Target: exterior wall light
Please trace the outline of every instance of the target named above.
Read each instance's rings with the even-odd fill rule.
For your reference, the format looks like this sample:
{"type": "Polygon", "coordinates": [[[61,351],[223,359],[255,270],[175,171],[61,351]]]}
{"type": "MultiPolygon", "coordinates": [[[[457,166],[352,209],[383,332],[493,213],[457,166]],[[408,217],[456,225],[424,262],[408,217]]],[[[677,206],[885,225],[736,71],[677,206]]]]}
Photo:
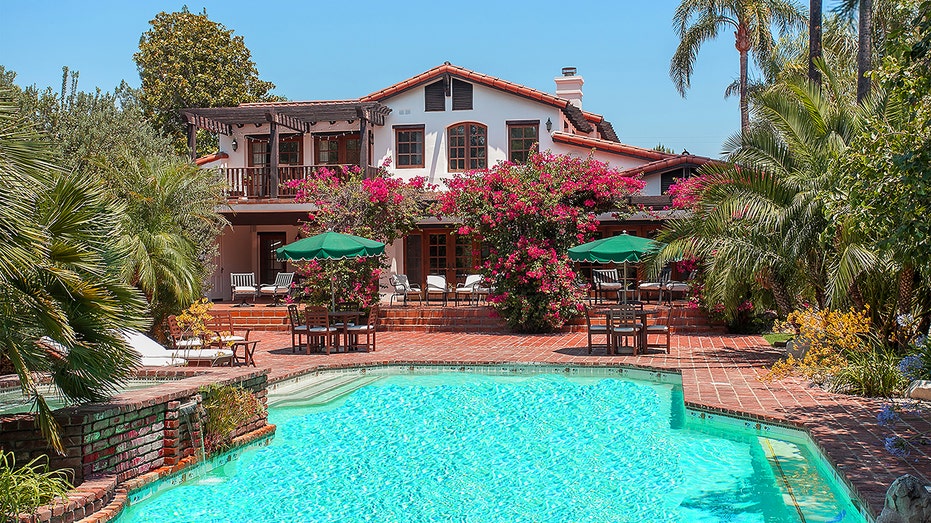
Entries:
{"type": "MultiPolygon", "coordinates": [[[[550,132],[552,129],[553,124],[550,118],[549,117],[545,123],[545,125],[547,132],[550,132]]],[[[235,146],[234,149],[235,151],[235,146]]]]}
{"type": "Polygon", "coordinates": [[[237,138],[233,138],[231,145],[232,149],[234,152],[237,151],[238,147],[238,141],[235,139],[237,138]]]}

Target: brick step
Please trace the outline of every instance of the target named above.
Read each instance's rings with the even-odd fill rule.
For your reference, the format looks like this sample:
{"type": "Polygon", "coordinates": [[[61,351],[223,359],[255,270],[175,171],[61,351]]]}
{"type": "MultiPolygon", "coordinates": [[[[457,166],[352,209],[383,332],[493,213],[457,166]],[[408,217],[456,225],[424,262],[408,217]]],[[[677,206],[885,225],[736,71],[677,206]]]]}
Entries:
{"type": "MultiPolygon", "coordinates": [[[[493,308],[468,306],[408,306],[383,307],[380,311],[379,325],[386,331],[422,332],[508,332],[506,321],[494,315],[493,308]]],[[[224,304],[216,304],[217,310],[229,310],[235,325],[258,331],[271,331],[286,332],[290,330],[286,307],[266,307],[259,305],[252,307],[234,307],[224,304]]],[[[725,332],[725,326],[713,323],[702,310],[680,307],[675,312],[670,321],[672,333],[707,334],[721,334],[725,332]]],[[[560,330],[568,332],[585,332],[585,318],[576,318],[560,330]]],[[[660,313],[647,318],[647,325],[666,323],[667,315],[660,313]]]]}

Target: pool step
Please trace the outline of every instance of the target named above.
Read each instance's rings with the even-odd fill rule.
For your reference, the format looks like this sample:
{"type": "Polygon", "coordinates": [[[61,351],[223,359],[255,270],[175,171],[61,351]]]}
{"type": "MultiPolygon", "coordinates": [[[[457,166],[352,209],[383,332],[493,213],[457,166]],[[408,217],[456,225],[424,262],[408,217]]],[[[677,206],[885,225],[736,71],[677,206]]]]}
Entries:
{"type": "Polygon", "coordinates": [[[365,376],[361,374],[340,374],[342,375],[319,376],[306,379],[290,385],[283,385],[268,394],[268,407],[312,406],[325,404],[339,397],[350,393],[381,378],[381,376],[365,376]]]}

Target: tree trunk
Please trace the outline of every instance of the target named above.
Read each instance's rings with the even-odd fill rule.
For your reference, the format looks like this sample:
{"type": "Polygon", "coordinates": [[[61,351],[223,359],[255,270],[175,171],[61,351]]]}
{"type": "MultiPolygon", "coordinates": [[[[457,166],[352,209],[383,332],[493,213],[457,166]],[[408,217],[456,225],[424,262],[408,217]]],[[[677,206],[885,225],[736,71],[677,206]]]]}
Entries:
{"type": "Polygon", "coordinates": [[[808,76],[810,83],[820,87],[821,83],[821,74],[815,65],[815,60],[822,58],[822,0],[810,0],[809,42],[809,49],[808,76]]]}
{"type": "Polygon", "coordinates": [[[857,64],[857,100],[858,104],[862,104],[870,92],[871,86],[870,79],[865,75],[871,68],[872,53],[871,52],[872,36],[871,32],[872,26],[872,0],[860,0],[859,5],[859,26],[857,64]]]}
{"type": "Polygon", "coordinates": [[[777,311],[780,318],[786,318],[794,309],[793,301],[790,294],[787,289],[785,283],[769,275],[768,280],[769,287],[773,295],[778,310],[777,311]]]}
{"type": "Polygon", "coordinates": [[[914,267],[907,265],[902,268],[899,275],[898,290],[898,310],[900,314],[906,314],[911,312],[914,277],[914,267]]]}
{"type": "Polygon", "coordinates": [[[748,52],[750,48],[750,41],[747,28],[744,24],[741,24],[735,34],[735,46],[739,53],[740,57],[739,90],[741,121],[741,133],[744,134],[749,130],[749,113],[747,92],[748,88],[748,52]]]}

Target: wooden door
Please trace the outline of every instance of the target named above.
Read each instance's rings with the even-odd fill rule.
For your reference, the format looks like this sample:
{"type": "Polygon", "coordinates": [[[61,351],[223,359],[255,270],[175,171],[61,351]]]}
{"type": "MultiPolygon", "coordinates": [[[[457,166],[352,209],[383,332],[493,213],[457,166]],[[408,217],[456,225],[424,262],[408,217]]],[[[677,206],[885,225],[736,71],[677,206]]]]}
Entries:
{"type": "Polygon", "coordinates": [[[259,259],[260,263],[259,272],[257,276],[259,284],[267,283],[269,284],[274,283],[278,272],[285,272],[286,262],[277,260],[275,250],[286,244],[286,234],[283,232],[261,232],[259,235],[259,259]]]}

